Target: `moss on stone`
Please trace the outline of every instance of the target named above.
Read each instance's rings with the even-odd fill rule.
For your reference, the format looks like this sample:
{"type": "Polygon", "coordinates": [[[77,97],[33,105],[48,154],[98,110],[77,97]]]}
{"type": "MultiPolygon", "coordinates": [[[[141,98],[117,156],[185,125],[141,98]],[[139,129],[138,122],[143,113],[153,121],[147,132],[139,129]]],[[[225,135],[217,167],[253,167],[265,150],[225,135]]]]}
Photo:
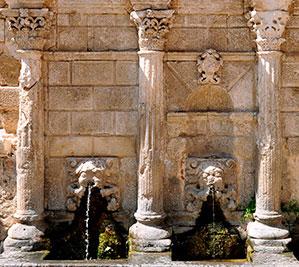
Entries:
{"type": "Polygon", "coordinates": [[[101,259],[118,259],[123,257],[124,251],[122,239],[118,234],[113,224],[108,224],[105,228],[104,232],[100,233],[99,238],[99,243],[98,248],[97,257],[101,259]]]}
{"type": "Polygon", "coordinates": [[[218,259],[228,259],[245,258],[244,243],[240,238],[237,232],[235,232],[230,229],[223,224],[218,222],[219,223],[211,223],[204,225],[192,232],[182,235],[177,239],[175,244],[176,248],[174,252],[180,254],[177,255],[179,260],[195,260],[218,259]]]}

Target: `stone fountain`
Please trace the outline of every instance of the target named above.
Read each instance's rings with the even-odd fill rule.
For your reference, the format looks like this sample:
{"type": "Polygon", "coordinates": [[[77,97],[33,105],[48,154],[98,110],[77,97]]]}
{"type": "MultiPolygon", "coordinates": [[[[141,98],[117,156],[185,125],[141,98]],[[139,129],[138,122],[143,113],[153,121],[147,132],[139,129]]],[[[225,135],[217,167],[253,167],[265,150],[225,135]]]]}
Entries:
{"type": "Polygon", "coordinates": [[[285,228],[280,206],[292,198],[299,199],[296,184],[297,153],[296,144],[298,135],[293,122],[297,101],[292,89],[298,87],[296,75],[297,57],[282,54],[293,50],[287,40],[295,35],[295,21],[288,30],[287,24],[291,14],[291,0],[219,1],[186,1],[156,0],[152,1],[130,0],[117,1],[49,0],[7,0],[1,1],[0,18],[0,41],[1,45],[0,92],[0,109],[1,120],[0,153],[2,177],[0,181],[0,235],[2,258],[8,259],[49,254],[46,259],[50,261],[73,259],[78,260],[112,258],[128,258],[134,263],[180,260],[237,259],[246,258],[246,244],[251,244],[256,259],[277,257],[287,251],[291,242],[290,231],[285,228]],[[257,207],[250,223],[243,220],[244,211],[253,198],[257,207]],[[253,47],[249,27],[254,33],[257,47],[253,47]],[[182,255],[178,252],[187,249],[190,253],[182,255]],[[245,9],[248,25],[242,18],[245,9]],[[282,166],[285,161],[287,165],[284,175],[282,166]],[[11,75],[6,75],[4,70],[11,70],[11,75]],[[8,192],[10,187],[17,191],[8,192]]]}

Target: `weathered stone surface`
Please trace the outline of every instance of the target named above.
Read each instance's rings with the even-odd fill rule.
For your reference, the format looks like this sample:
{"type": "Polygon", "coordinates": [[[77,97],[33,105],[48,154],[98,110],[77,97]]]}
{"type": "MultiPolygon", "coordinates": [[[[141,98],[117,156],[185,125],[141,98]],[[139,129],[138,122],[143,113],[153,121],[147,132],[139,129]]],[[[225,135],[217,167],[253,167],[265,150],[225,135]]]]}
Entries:
{"type": "Polygon", "coordinates": [[[118,61],[117,63],[116,61],[116,74],[117,72],[116,79],[116,84],[119,85],[137,85],[138,83],[138,64],[135,62],[118,61]]]}
{"type": "Polygon", "coordinates": [[[112,61],[102,61],[100,62],[74,62],[72,66],[72,78],[73,76],[72,84],[77,85],[112,85],[114,81],[114,66],[112,61]]]}
{"type": "Polygon", "coordinates": [[[47,209],[52,211],[59,210],[65,210],[66,195],[66,191],[68,178],[66,175],[65,165],[65,160],[61,158],[51,158],[46,162],[45,179],[45,186],[46,190],[45,199],[45,205],[47,209]]]}
{"type": "Polygon", "coordinates": [[[86,87],[50,87],[49,90],[49,109],[52,110],[91,110],[93,105],[92,92],[92,88],[86,87]]]}
{"type": "Polygon", "coordinates": [[[138,96],[138,87],[96,87],[94,90],[94,109],[97,110],[137,110],[138,96]]]}
{"type": "Polygon", "coordinates": [[[54,135],[66,135],[70,134],[71,130],[71,113],[69,112],[49,112],[48,117],[48,130],[49,134],[54,135]]]}
{"type": "MultiPolygon", "coordinates": [[[[0,68],[0,85],[3,86],[17,86],[18,84],[18,79],[20,71],[21,65],[20,67],[20,62],[14,58],[10,56],[5,53],[2,53],[0,57],[1,63],[2,61],[0,68]]],[[[0,33],[1,31],[1,23],[0,25],[0,33]]]]}
{"type": "Polygon", "coordinates": [[[52,85],[69,85],[70,83],[70,63],[66,62],[49,62],[49,84],[52,85]]]}
{"type": "Polygon", "coordinates": [[[60,27],[58,31],[58,49],[64,51],[76,51],[80,50],[82,51],[86,51],[88,46],[88,28],[86,27],[75,28],[71,27],[60,27]]]}
{"type": "Polygon", "coordinates": [[[129,157],[135,156],[136,154],[135,139],[131,137],[94,137],[94,141],[93,139],[94,144],[93,153],[94,155],[105,156],[129,157]]]}
{"type": "Polygon", "coordinates": [[[88,137],[78,136],[72,137],[68,136],[66,137],[50,137],[49,140],[49,152],[50,156],[56,157],[73,156],[75,155],[80,156],[87,156],[92,154],[92,146],[93,142],[92,137],[88,137]]]}

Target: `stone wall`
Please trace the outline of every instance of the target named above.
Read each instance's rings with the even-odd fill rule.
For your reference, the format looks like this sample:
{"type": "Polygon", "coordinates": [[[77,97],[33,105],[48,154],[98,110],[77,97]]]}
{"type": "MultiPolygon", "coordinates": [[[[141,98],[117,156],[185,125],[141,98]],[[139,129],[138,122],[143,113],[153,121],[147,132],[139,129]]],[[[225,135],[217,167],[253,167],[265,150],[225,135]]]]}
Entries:
{"type": "Polygon", "coordinates": [[[120,161],[120,185],[123,210],[131,214],[136,210],[136,137],[138,129],[137,105],[138,101],[138,67],[136,53],[85,53],[76,55],[71,53],[61,53],[59,54],[47,54],[48,81],[46,107],[46,145],[48,153],[46,164],[46,209],[61,211],[65,210],[66,194],[68,178],[65,172],[65,157],[118,157],[120,161]]]}

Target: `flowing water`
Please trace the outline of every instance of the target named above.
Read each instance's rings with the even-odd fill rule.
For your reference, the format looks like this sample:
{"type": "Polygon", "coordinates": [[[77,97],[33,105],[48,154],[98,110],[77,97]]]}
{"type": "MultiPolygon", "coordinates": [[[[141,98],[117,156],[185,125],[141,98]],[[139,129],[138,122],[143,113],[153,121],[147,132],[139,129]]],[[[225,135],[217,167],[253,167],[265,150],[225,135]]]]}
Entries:
{"type": "MultiPolygon", "coordinates": [[[[211,189],[212,195],[212,221],[213,231],[215,227],[215,189],[213,185],[211,189]]],[[[215,247],[213,247],[212,257],[214,260],[215,256],[215,247]]],[[[215,236],[215,232],[213,232],[214,234],[215,236]]]]}
{"type": "Polygon", "coordinates": [[[90,202],[92,186],[90,185],[89,184],[88,189],[87,204],[86,213],[86,217],[85,224],[86,228],[85,235],[85,242],[86,246],[85,253],[85,259],[88,260],[90,259],[89,252],[89,223],[90,217],[89,219],[90,202]]]}

